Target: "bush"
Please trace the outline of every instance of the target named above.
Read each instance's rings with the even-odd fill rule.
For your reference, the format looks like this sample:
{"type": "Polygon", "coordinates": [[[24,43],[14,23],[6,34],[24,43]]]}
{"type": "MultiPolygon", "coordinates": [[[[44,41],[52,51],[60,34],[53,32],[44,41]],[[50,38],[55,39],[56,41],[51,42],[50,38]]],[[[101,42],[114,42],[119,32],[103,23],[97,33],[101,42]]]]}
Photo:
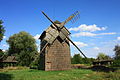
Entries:
{"type": "Polygon", "coordinates": [[[83,60],[81,56],[79,55],[81,54],[75,54],[71,60],[71,63],[74,64],[82,64],[83,62],[83,60]]]}
{"type": "Polygon", "coordinates": [[[115,59],[113,62],[112,66],[115,67],[120,67],[120,59],[115,59]]]}

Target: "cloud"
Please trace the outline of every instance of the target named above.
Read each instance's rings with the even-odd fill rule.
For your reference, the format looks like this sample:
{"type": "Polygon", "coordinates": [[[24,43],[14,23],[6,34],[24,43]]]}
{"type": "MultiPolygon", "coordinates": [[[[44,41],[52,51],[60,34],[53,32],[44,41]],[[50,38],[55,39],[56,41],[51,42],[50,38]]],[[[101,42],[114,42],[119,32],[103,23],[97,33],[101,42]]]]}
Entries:
{"type": "Polygon", "coordinates": [[[107,33],[101,33],[97,34],[90,32],[80,32],[78,33],[73,34],[70,36],[74,37],[78,37],[83,36],[92,37],[102,35],[112,35],[117,34],[115,32],[107,33]]]}
{"type": "Polygon", "coordinates": [[[117,37],[117,40],[120,41],[120,37],[117,37]]]}
{"type": "Polygon", "coordinates": [[[101,33],[97,35],[113,35],[117,33],[113,32],[110,32],[112,33],[101,33]]]}
{"type": "Polygon", "coordinates": [[[82,42],[73,42],[79,47],[84,47],[89,45],[82,42]]]}
{"type": "Polygon", "coordinates": [[[3,39],[6,39],[6,36],[3,36],[3,39]]]}
{"type": "Polygon", "coordinates": [[[40,36],[41,35],[37,34],[34,36],[34,39],[38,40],[40,36]]]}
{"type": "Polygon", "coordinates": [[[86,36],[90,36],[91,37],[96,36],[96,34],[89,32],[81,32],[77,33],[70,35],[74,37],[86,36]]]}
{"type": "Polygon", "coordinates": [[[97,31],[106,30],[107,27],[97,27],[97,25],[96,24],[90,25],[82,24],[78,27],[70,28],[69,31],[88,31],[92,32],[97,31]]]}
{"type": "Polygon", "coordinates": [[[7,51],[3,49],[2,51],[4,52],[7,51]]]}
{"type": "Polygon", "coordinates": [[[95,50],[100,50],[100,48],[96,47],[92,48],[95,50]]]}

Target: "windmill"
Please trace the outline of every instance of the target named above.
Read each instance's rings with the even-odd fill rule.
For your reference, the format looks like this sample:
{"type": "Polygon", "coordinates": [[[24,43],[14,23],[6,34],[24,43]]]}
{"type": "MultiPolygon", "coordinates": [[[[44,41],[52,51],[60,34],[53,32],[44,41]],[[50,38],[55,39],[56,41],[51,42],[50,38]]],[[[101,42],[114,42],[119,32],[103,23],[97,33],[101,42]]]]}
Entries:
{"type": "Polygon", "coordinates": [[[41,45],[40,56],[39,69],[46,70],[46,71],[53,70],[66,70],[71,68],[70,51],[70,47],[69,42],[71,42],[79,51],[85,58],[87,58],[83,53],[76,45],[69,37],[70,33],[64,25],[70,21],[73,23],[78,19],[79,13],[77,10],[76,12],[69,17],[63,22],[56,21],[54,22],[43,12],[42,12],[45,17],[52,23],[41,35],[39,39],[41,40],[41,45]]]}

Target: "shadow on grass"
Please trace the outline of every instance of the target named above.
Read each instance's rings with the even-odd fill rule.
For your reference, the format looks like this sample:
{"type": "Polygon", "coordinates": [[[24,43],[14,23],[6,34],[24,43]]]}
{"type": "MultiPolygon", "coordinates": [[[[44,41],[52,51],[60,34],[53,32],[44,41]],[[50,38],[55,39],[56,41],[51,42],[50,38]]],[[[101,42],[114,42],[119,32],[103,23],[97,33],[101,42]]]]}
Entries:
{"type": "Polygon", "coordinates": [[[105,72],[113,72],[117,70],[116,68],[112,68],[104,66],[93,66],[88,69],[90,69],[94,71],[98,71],[105,72]]]}
{"type": "Polygon", "coordinates": [[[0,73],[0,80],[12,80],[13,77],[12,74],[0,73]]]}
{"type": "Polygon", "coordinates": [[[113,72],[119,69],[115,68],[113,68],[100,65],[95,65],[97,66],[89,66],[91,67],[83,66],[75,66],[72,68],[79,69],[89,69],[93,71],[102,72],[113,72]]]}

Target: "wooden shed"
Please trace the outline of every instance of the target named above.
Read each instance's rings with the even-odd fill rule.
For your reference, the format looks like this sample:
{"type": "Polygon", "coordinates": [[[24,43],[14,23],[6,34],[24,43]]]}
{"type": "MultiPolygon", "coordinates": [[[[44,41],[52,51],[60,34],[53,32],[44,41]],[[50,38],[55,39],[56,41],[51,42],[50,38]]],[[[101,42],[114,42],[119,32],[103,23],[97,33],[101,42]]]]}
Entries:
{"type": "Polygon", "coordinates": [[[17,62],[15,58],[15,56],[7,56],[7,58],[0,61],[1,67],[2,67],[15,66],[17,62]]]}
{"type": "Polygon", "coordinates": [[[94,65],[101,65],[99,66],[104,65],[111,65],[113,62],[113,60],[111,59],[107,60],[96,60],[91,63],[94,65]]]}

